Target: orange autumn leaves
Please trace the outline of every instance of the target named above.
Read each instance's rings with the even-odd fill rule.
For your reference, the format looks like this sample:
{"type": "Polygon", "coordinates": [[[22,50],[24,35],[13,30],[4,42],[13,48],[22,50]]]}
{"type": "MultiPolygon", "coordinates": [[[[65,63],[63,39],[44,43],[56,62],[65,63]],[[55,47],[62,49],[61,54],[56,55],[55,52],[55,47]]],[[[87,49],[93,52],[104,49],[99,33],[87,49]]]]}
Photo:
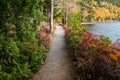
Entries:
{"type": "Polygon", "coordinates": [[[114,60],[118,62],[119,60],[120,62],[120,51],[115,49],[111,51],[113,52],[110,53],[110,57],[114,60]]]}
{"type": "Polygon", "coordinates": [[[120,48],[120,45],[119,45],[115,43],[114,45],[113,43],[113,46],[111,50],[110,54],[109,54],[112,59],[118,62],[120,61],[120,49],[116,48],[119,46],[120,48]]]}

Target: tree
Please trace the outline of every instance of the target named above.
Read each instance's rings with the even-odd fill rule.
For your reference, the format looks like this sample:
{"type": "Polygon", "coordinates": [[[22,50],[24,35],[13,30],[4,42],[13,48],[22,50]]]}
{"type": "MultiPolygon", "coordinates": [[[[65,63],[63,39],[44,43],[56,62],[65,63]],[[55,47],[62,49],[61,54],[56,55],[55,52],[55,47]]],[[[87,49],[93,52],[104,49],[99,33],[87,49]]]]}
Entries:
{"type": "Polygon", "coordinates": [[[37,71],[44,61],[45,53],[43,52],[41,47],[39,46],[38,45],[37,39],[35,37],[36,32],[37,28],[42,20],[44,20],[45,16],[41,14],[41,5],[43,5],[42,1],[40,0],[0,0],[0,6],[1,4],[0,11],[0,26],[1,24],[0,31],[0,80],[21,80],[22,78],[26,78],[30,77],[33,73],[37,71]]]}
{"type": "Polygon", "coordinates": [[[50,31],[52,34],[53,30],[53,22],[54,24],[53,19],[54,8],[53,5],[54,7],[53,0],[51,0],[51,9],[50,18],[51,16],[50,22],[51,20],[50,25],[50,31]]]}

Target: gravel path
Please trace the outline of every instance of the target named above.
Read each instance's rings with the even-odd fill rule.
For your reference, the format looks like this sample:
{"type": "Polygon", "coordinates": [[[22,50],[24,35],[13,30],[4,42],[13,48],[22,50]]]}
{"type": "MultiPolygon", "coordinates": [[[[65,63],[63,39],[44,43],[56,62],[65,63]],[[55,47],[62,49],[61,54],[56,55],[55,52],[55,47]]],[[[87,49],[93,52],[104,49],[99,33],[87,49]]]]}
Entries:
{"type": "Polygon", "coordinates": [[[57,26],[56,29],[56,31],[55,31],[53,40],[51,44],[52,44],[51,47],[51,49],[48,54],[47,59],[45,63],[42,67],[37,75],[35,75],[34,80],[74,80],[73,78],[74,74],[74,70],[73,65],[72,65],[70,60],[69,59],[68,54],[66,50],[64,38],[64,33],[65,35],[63,28],[61,26],[57,26]]]}

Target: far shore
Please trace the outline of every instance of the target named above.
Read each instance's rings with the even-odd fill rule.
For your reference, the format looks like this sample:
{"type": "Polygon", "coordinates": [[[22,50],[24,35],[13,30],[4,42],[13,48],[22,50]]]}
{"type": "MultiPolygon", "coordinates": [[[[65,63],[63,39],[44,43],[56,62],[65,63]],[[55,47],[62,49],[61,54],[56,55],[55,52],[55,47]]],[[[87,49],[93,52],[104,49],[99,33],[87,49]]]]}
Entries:
{"type": "Polygon", "coordinates": [[[84,25],[95,24],[92,22],[83,22],[80,24],[84,25]]]}
{"type": "Polygon", "coordinates": [[[103,21],[99,21],[87,22],[81,22],[82,25],[86,25],[99,23],[106,22],[114,22],[115,21],[120,22],[117,20],[107,20],[103,21]]]}

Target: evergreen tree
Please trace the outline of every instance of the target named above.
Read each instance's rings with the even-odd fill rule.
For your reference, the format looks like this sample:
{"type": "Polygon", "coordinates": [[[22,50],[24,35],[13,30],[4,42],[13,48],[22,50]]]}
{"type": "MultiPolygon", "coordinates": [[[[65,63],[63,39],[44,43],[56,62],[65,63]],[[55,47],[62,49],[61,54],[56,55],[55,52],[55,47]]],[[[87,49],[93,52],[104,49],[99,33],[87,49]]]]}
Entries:
{"type": "Polygon", "coordinates": [[[1,7],[0,8],[0,26],[1,24],[0,31],[0,80],[21,80],[22,78],[26,78],[32,75],[33,72],[36,72],[41,65],[44,61],[45,54],[42,50],[42,47],[38,46],[37,41],[37,40],[35,37],[36,30],[40,22],[40,21],[45,19],[45,17],[41,12],[41,7],[43,4],[42,0],[1,0],[0,3],[1,7]]]}

